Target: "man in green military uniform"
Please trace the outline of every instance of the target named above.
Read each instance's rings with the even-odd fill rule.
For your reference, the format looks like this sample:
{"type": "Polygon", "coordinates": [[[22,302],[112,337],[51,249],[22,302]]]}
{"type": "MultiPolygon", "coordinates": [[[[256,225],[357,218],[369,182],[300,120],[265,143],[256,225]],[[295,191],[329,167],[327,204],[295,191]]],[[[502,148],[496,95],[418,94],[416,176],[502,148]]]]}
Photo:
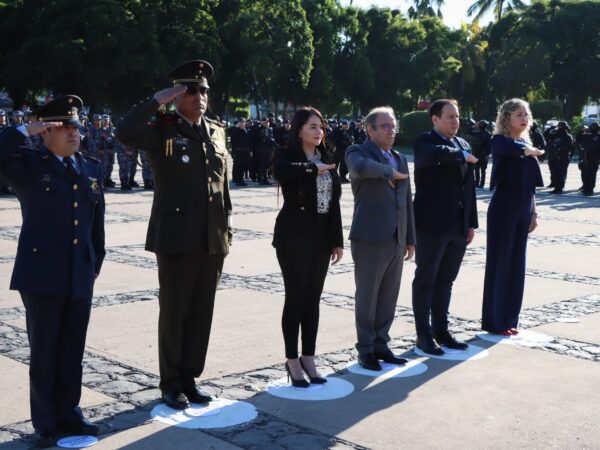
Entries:
{"type": "Polygon", "coordinates": [[[223,128],[216,122],[205,117],[208,100],[208,79],[213,75],[213,67],[205,61],[193,60],[176,67],[167,76],[173,85],[136,105],[122,120],[118,127],[117,138],[126,145],[147,151],[153,172],[155,193],[146,241],[146,250],[156,253],[158,265],[160,290],[159,343],[160,386],[165,404],[176,409],[185,409],[190,403],[206,403],[212,398],[196,386],[194,378],[200,377],[204,367],[211,326],[215,293],[231,240],[230,216],[231,212],[227,170],[227,153],[223,128]],[[159,107],[174,100],[176,113],[159,113],[159,107]]]}

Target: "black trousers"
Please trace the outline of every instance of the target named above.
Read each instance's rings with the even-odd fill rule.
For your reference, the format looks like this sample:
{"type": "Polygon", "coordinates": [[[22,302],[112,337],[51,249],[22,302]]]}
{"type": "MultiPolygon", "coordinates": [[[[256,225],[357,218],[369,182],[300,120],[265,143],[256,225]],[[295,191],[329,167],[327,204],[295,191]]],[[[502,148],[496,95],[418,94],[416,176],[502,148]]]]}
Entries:
{"type": "Polygon", "coordinates": [[[32,423],[35,430],[44,433],[49,433],[61,427],[76,424],[82,420],[82,414],[79,405],[81,394],[82,372],[82,362],[91,307],[91,298],[76,299],[69,297],[60,297],[19,292],[26,310],[26,322],[30,353],[30,402],[32,423]]]}
{"type": "Polygon", "coordinates": [[[331,255],[331,250],[321,248],[313,250],[291,250],[277,247],[276,252],[278,261],[281,268],[285,286],[285,300],[282,317],[282,327],[285,345],[286,358],[293,359],[298,358],[298,337],[300,329],[302,333],[302,355],[311,356],[315,355],[316,342],[319,319],[319,303],[331,255]]]}
{"type": "Polygon", "coordinates": [[[158,331],[159,351],[160,389],[164,392],[172,391],[179,392],[195,386],[195,378],[200,376],[204,368],[210,333],[216,288],[222,271],[224,256],[206,253],[190,255],[171,255],[157,254],[160,290],[159,295],[160,310],[158,331]]]}
{"type": "Polygon", "coordinates": [[[600,155],[590,152],[587,153],[586,164],[584,165],[583,178],[584,178],[583,185],[583,192],[593,192],[596,184],[596,179],[600,161],[600,155]]]}
{"type": "Polygon", "coordinates": [[[485,184],[486,178],[486,174],[488,163],[489,157],[481,153],[479,157],[476,153],[475,156],[479,159],[475,167],[475,183],[476,187],[483,188],[485,184]]]}
{"type": "Polygon", "coordinates": [[[448,330],[448,313],[453,283],[458,274],[463,257],[466,250],[466,235],[460,234],[436,235],[417,231],[416,269],[412,287],[413,291],[412,301],[417,335],[423,337],[441,333],[448,330]]]}
{"type": "Polygon", "coordinates": [[[561,157],[548,162],[551,176],[551,182],[553,186],[557,189],[561,190],[564,188],[566,181],[569,164],[570,160],[566,157],[561,157]]]}
{"type": "Polygon", "coordinates": [[[233,163],[232,176],[234,183],[242,183],[244,180],[244,172],[249,170],[250,164],[250,152],[249,148],[234,148],[232,151],[233,163]]]}

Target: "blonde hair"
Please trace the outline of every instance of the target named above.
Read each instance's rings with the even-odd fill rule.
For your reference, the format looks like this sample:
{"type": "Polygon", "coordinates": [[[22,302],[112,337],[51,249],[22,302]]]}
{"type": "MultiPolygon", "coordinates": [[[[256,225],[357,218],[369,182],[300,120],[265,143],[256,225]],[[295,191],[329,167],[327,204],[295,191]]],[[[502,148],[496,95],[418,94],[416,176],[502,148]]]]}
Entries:
{"type": "Polygon", "coordinates": [[[529,130],[533,122],[531,110],[528,102],[518,98],[514,98],[506,101],[499,107],[495,126],[494,135],[501,135],[509,137],[511,136],[509,122],[511,113],[515,112],[524,107],[528,115],[528,126],[522,133],[521,138],[530,143],[529,130]]]}

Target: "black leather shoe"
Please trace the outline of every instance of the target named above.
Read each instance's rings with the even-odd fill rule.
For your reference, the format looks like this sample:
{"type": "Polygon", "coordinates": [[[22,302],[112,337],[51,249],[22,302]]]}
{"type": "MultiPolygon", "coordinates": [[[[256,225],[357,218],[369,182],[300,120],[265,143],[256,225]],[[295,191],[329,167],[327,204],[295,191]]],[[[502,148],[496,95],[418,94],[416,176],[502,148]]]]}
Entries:
{"type": "Polygon", "coordinates": [[[188,400],[192,403],[203,404],[208,403],[214,399],[207,393],[201,390],[198,386],[194,386],[193,388],[183,391],[188,400]]]}
{"type": "Polygon", "coordinates": [[[52,433],[43,433],[36,431],[32,436],[32,440],[38,448],[47,448],[52,447],[56,445],[56,440],[52,433]]]}
{"type": "Polygon", "coordinates": [[[375,371],[381,371],[382,368],[379,362],[373,353],[368,353],[370,354],[359,355],[358,360],[359,364],[364,368],[368,370],[375,371]]]}
{"type": "Polygon", "coordinates": [[[549,193],[554,194],[562,194],[563,192],[563,190],[558,188],[556,188],[549,193]]]}
{"type": "Polygon", "coordinates": [[[438,356],[442,356],[445,352],[435,343],[431,337],[423,338],[417,337],[416,343],[416,347],[423,351],[425,353],[438,356]]]}
{"type": "Polygon", "coordinates": [[[187,396],[182,392],[165,392],[162,396],[164,403],[171,408],[181,410],[183,410],[189,407],[189,402],[187,396]]]}
{"type": "Polygon", "coordinates": [[[468,344],[456,340],[449,331],[444,331],[446,332],[434,336],[435,341],[440,345],[452,349],[460,350],[464,350],[468,348],[468,344]]]}
{"type": "Polygon", "coordinates": [[[388,351],[380,352],[375,352],[374,354],[375,358],[376,358],[390,364],[403,365],[405,365],[408,361],[408,360],[404,358],[396,357],[391,350],[386,350],[388,351]]]}
{"type": "Polygon", "coordinates": [[[65,424],[58,427],[60,431],[72,434],[79,434],[84,435],[97,436],[100,432],[100,427],[97,425],[85,419],[80,420],[82,421],[76,423],[70,424],[65,424]]]}

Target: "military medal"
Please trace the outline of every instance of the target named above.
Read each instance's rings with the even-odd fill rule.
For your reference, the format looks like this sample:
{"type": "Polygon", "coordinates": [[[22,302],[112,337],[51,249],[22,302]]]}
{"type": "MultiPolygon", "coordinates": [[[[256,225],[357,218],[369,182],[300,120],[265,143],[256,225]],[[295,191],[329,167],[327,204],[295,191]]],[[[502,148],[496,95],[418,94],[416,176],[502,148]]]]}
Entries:
{"type": "Polygon", "coordinates": [[[96,192],[100,191],[100,187],[99,187],[97,179],[92,177],[88,177],[91,182],[91,187],[94,192],[96,192]]]}
{"type": "Polygon", "coordinates": [[[187,154],[183,154],[185,155],[182,155],[181,159],[183,163],[189,163],[190,159],[190,158],[187,154]]]}

